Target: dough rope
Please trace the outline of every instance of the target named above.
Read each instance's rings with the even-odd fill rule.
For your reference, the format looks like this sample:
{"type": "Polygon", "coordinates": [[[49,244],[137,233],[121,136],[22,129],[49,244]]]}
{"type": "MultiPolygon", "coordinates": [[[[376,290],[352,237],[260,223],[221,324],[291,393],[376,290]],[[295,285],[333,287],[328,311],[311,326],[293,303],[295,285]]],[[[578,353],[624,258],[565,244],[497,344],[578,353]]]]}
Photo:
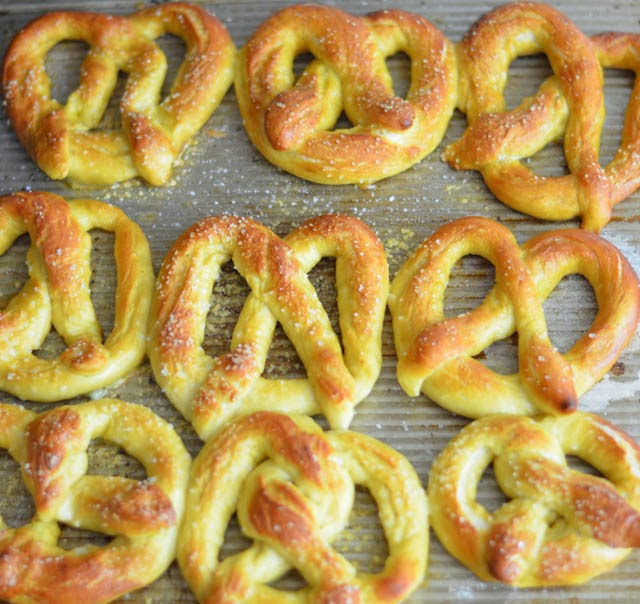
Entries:
{"type": "Polygon", "coordinates": [[[208,441],[194,462],[187,501],[187,513],[190,521],[183,524],[179,539],[178,560],[182,571],[199,602],[211,604],[215,602],[283,602],[284,593],[268,584],[295,567],[308,585],[299,591],[286,593],[287,601],[299,603],[389,603],[402,601],[418,586],[426,569],[428,550],[428,532],[426,496],[410,463],[398,453],[373,438],[350,431],[324,431],[308,416],[289,416],[263,411],[237,419],[208,441]],[[378,507],[381,523],[387,539],[389,553],[381,572],[369,574],[361,573],[330,545],[347,524],[353,501],[355,484],[368,488],[378,507]],[[242,531],[254,542],[245,551],[218,560],[228,522],[236,509],[242,531]]]}
{"type": "Polygon", "coordinates": [[[37,415],[14,405],[0,405],[0,443],[20,465],[22,476],[35,502],[35,515],[31,522],[18,528],[8,528],[0,520],[0,598],[12,602],[36,602],[40,604],[65,604],[71,602],[104,603],[149,584],[162,574],[174,559],[178,529],[183,513],[186,488],[191,460],[180,439],[170,425],[145,407],[111,399],[103,399],[59,408],[37,415]],[[97,437],[115,444],[143,463],[148,478],[140,481],[120,476],[87,475],[87,446],[97,437]],[[65,550],[57,544],[60,531],[59,523],[108,535],[113,539],[104,547],[94,545],[65,550]]]}
{"type": "Polygon", "coordinates": [[[421,391],[438,404],[456,413],[470,417],[499,413],[516,413],[529,415],[540,412],[552,414],[570,413],[576,409],[579,396],[591,388],[613,365],[635,332],[640,316],[640,285],[632,267],[614,246],[594,233],[580,229],[558,230],[536,236],[520,247],[509,230],[495,221],[479,217],[466,217],[445,224],[423,243],[398,271],[391,285],[389,300],[398,362],[397,379],[409,396],[417,396],[421,391]],[[592,286],[599,310],[592,324],[567,352],[560,354],[549,341],[542,304],[562,278],[571,274],[582,274],[592,286]],[[480,305],[468,313],[446,318],[444,312],[444,296],[451,270],[457,261],[469,254],[481,255],[495,266],[496,284],[480,305]],[[498,374],[473,357],[495,342],[517,332],[519,372],[511,375],[498,374]]]}
{"type": "Polygon", "coordinates": [[[431,523],[438,538],[448,551],[484,581],[500,581],[519,587],[580,584],[613,568],[634,548],[640,545],[640,450],[633,440],[606,420],[591,414],[578,412],[564,417],[547,417],[539,422],[520,416],[491,416],[475,420],[451,440],[432,465],[428,488],[431,523]],[[477,501],[477,488],[484,471],[491,463],[500,488],[509,500],[492,513],[477,501]],[[576,456],[597,469],[603,477],[573,470],[567,464],[566,455],[576,456]]]}
{"type": "Polygon", "coordinates": [[[323,413],[333,428],[349,426],[356,405],[369,393],[381,370],[381,337],[388,290],[388,269],[383,247],[373,232],[358,219],[339,215],[327,215],[308,220],[282,240],[267,228],[250,219],[227,216],[207,218],[187,230],[176,242],[167,255],[159,273],[152,309],[148,352],[155,378],[169,399],[193,425],[203,440],[236,414],[265,409],[311,414],[323,413]],[[213,359],[205,352],[202,345],[212,289],[221,265],[230,259],[251,290],[237,321],[228,352],[213,359]],[[307,372],[307,378],[281,380],[262,377],[271,341],[278,321],[294,346],[307,372]],[[342,346],[307,274],[320,259],[327,256],[336,257],[336,287],[342,346]]]}
{"type": "Polygon", "coordinates": [[[152,185],[165,185],[171,177],[174,163],[185,145],[201,128],[217,107],[233,80],[235,48],[227,31],[220,21],[200,7],[178,2],[148,8],[126,17],[80,12],[51,12],[31,22],[14,39],[6,52],[3,69],[3,85],[8,117],[21,143],[40,168],[52,179],[65,179],[82,184],[105,185],[139,176],[152,185]],[[46,56],[55,45],[64,40],[83,40],[90,48],[81,68],[79,83],[64,105],[51,97],[51,83],[45,67],[46,56]],[[167,59],[155,40],[165,34],[176,35],[186,44],[186,55],[167,96],[159,99],[167,68],[167,59]],[[119,109],[122,123],[121,129],[102,129],[100,122],[116,85],[119,71],[128,75],[119,109]]]}
{"type": "Polygon", "coordinates": [[[437,28],[424,18],[401,10],[382,11],[363,17],[355,16],[333,7],[294,5],[278,11],[260,25],[239,53],[235,89],[247,134],[258,149],[271,163],[302,178],[326,184],[370,183],[405,170],[429,154],[441,141],[456,103],[456,65],[453,46],[437,28]],[[405,52],[411,60],[412,80],[405,100],[395,95],[385,58],[399,52],[405,52]],[[315,57],[296,80],[294,72],[294,59],[307,51],[315,57]],[[343,110],[353,126],[332,130],[343,110]]]}
{"type": "Polygon", "coordinates": [[[154,280],[149,244],[141,229],[118,208],[99,201],[85,199],[68,202],[54,194],[42,192],[23,192],[0,197],[0,252],[4,253],[21,234],[28,233],[32,241],[27,256],[30,277],[21,290],[10,299],[0,316],[0,388],[23,400],[54,402],[69,399],[110,385],[138,366],[145,355],[147,326],[154,280]],[[90,259],[92,242],[89,233],[94,228],[114,233],[114,253],[118,279],[113,328],[105,341],[91,300],[90,283],[92,272],[90,259]],[[66,349],[55,358],[42,358],[35,354],[53,327],[66,344],[66,349]]]}

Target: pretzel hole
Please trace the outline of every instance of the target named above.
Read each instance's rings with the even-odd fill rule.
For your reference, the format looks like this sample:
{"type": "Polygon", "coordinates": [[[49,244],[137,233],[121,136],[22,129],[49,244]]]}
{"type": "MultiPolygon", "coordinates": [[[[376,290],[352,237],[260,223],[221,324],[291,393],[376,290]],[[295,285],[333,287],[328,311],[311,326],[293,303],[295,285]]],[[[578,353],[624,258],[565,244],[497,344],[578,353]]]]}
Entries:
{"type": "Polygon", "coordinates": [[[121,447],[111,442],[101,438],[95,438],[90,443],[86,451],[88,464],[87,469],[87,474],[92,475],[115,476],[119,476],[141,481],[148,477],[143,464],[135,458],[131,456],[121,447]]]}
{"type": "Polygon", "coordinates": [[[584,474],[600,477],[608,480],[608,478],[603,474],[593,465],[578,455],[566,455],[565,459],[568,466],[571,470],[584,474]]]}
{"type": "MultiPolygon", "coordinates": [[[[459,316],[470,312],[477,308],[483,301],[495,284],[495,266],[482,256],[470,254],[461,258],[452,268],[443,301],[443,308],[444,316],[448,318],[459,316]]],[[[506,375],[517,372],[518,368],[517,353],[517,335],[494,342],[474,357],[493,371],[506,375]]]]}
{"type": "Polygon", "coordinates": [[[604,70],[605,109],[606,109],[604,124],[601,135],[600,146],[600,163],[604,166],[611,162],[620,147],[625,114],[637,76],[633,71],[609,68],[604,70]]]}
{"type": "Polygon", "coordinates": [[[172,87],[181,66],[185,62],[187,48],[181,37],[170,34],[164,34],[155,40],[156,45],[161,49],[165,56],[167,64],[167,70],[164,82],[161,91],[161,99],[165,99],[169,96],[172,87]]]}
{"type": "Polygon", "coordinates": [[[77,89],[79,85],[82,64],[90,47],[82,40],[63,40],[55,45],[48,53],[45,62],[45,69],[51,83],[50,93],[52,98],[56,100],[62,105],[66,104],[69,95],[77,89]]]}
{"type": "Polygon", "coordinates": [[[0,448],[0,483],[3,489],[0,493],[0,518],[9,528],[17,528],[28,524],[35,513],[35,506],[30,493],[21,478],[19,465],[5,449],[0,448]]]}
{"type": "Polygon", "coordinates": [[[26,255],[30,244],[30,240],[29,236],[25,234],[17,238],[4,253],[0,255],[0,309],[4,309],[11,299],[17,294],[27,281],[29,277],[28,269],[26,261],[26,255]]]}
{"type": "Polygon", "coordinates": [[[58,547],[64,550],[69,551],[79,548],[94,547],[106,547],[113,539],[113,537],[105,534],[70,526],[59,522],[60,531],[57,543],[58,547]]]}
{"type": "Polygon", "coordinates": [[[588,280],[580,274],[571,274],[562,278],[550,295],[543,304],[549,338],[556,348],[561,352],[566,352],[574,345],[576,341],[586,333],[598,314],[598,306],[593,288],[588,280]]]}
{"type": "Polygon", "coordinates": [[[232,262],[227,262],[220,267],[220,273],[213,286],[210,298],[209,309],[206,318],[204,336],[202,347],[208,355],[215,357],[228,352],[234,329],[243,304],[250,292],[248,284],[235,269],[232,262]]]}
{"type": "Polygon", "coordinates": [[[386,66],[392,80],[392,85],[395,95],[401,98],[406,98],[410,89],[411,81],[411,59],[407,53],[400,51],[386,58],[386,66]]]}
{"type": "Polygon", "coordinates": [[[477,486],[476,499],[477,503],[483,507],[491,513],[495,512],[506,503],[510,500],[504,493],[497,482],[492,464],[489,464],[482,474],[477,486]]]}
{"type": "Polygon", "coordinates": [[[103,339],[106,339],[113,328],[115,320],[115,309],[116,289],[118,278],[114,256],[115,234],[95,228],[90,234],[92,240],[91,263],[91,273],[90,286],[92,303],[103,332],[103,339]]]}
{"type": "Polygon", "coordinates": [[[229,557],[238,554],[247,549],[252,545],[252,541],[244,535],[241,528],[236,514],[233,514],[228,522],[220,550],[218,556],[220,562],[229,557]]]}
{"type": "Polygon", "coordinates": [[[542,83],[554,73],[547,57],[543,52],[538,54],[519,56],[511,62],[508,69],[507,80],[504,90],[504,97],[507,109],[511,110],[517,107],[525,98],[533,96],[537,93],[542,83]]]}
{"type": "MultiPolygon", "coordinates": [[[[535,96],[540,86],[553,72],[547,57],[544,53],[527,56],[520,56],[511,63],[504,92],[505,103],[508,110],[514,109],[520,105],[525,98],[535,96]]],[[[562,138],[549,143],[533,155],[523,160],[526,166],[536,174],[549,177],[559,177],[568,173],[568,168],[565,157],[562,138]]]]}
{"type": "Polygon", "coordinates": [[[354,502],[348,525],[343,530],[332,544],[335,550],[343,556],[361,573],[377,574],[383,571],[385,562],[389,556],[388,543],[380,519],[378,505],[369,490],[361,485],[356,485],[354,502]]]}

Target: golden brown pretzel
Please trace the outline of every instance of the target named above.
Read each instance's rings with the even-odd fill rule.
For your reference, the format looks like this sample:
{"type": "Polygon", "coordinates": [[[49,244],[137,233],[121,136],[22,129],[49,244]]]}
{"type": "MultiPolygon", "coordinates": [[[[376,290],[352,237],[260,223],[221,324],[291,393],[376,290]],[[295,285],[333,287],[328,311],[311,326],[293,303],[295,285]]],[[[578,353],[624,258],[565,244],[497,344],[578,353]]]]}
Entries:
{"type": "Polygon", "coordinates": [[[152,185],[164,185],[170,179],[174,162],[185,145],[208,119],[232,83],[234,65],[235,47],[222,23],[203,9],[186,3],[169,3],[145,9],[127,17],[77,12],[53,12],[33,21],[16,36],[6,53],[3,70],[3,86],[8,116],[22,144],[42,170],[51,178],[93,184],[110,184],[139,175],[152,185]],[[61,40],[83,40],[91,47],[82,65],[79,85],[69,96],[64,105],[51,97],[51,84],[45,68],[46,54],[61,40]],[[154,41],[166,33],[180,37],[186,45],[186,57],[166,98],[159,99],[167,68],[165,55],[154,41]],[[122,129],[101,129],[100,122],[116,84],[119,70],[128,76],[120,106],[122,129]]]}
{"type": "Polygon", "coordinates": [[[182,571],[199,602],[210,604],[228,602],[275,604],[283,601],[284,593],[267,585],[292,568],[297,568],[308,584],[303,590],[285,594],[297,603],[367,604],[399,602],[409,595],[420,582],[426,569],[428,550],[428,530],[426,497],[411,464],[397,452],[371,437],[348,431],[324,432],[308,417],[260,412],[240,418],[229,424],[208,441],[194,463],[187,499],[187,513],[191,521],[183,524],[179,537],[178,560],[182,571]],[[387,539],[389,554],[382,572],[370,574],[360,573],[330,545],[347,524],[354,497],[354,483],[367,487],[378,507],[381,523],[387,539]],[[254,542],[246,551],[219,560],[219,553],[230,517],[236,510],[242,531],[254,542]]]}
{"type": "Polygon", "coordinates": [[[14,529],[0,526],[0,598],[12,602],[35,602],[39,604],[67,604],[71,602],[89,602],[96,604],[109,601],[152,582],[166,569],[174,558],[178,528],[183,513],[185,492],[191,460],[181,441],[171,426],[145,407],[108,399],[60,407],[37,416],[16,406],[0,405],[0,447],[5,448],[20,465],[22,476],[35,501],[35,516],[29,524],[14,529]],[[121,447],[141,462],[148,474],[142,482],[120,476],[87,475],[87,449],[92,439],[102,438],[121,447]],[[68,550],[57,545],[60,529],[58,523],[105,534],[114,538],[105,546],[80,547],[68,550]]]}
{"type": "Polygon", "coordinates": [[[236,73],[235,88],[247,133],[260,152],[272,163],[302,178],[326,184],[370,183],[405,170],[430,153],[441,140],[456,103],[456,67],[453,46],[437,28],[421,16],[398,10],[386,10],[362,17],[349,14],[337,8],[318,5],[295,5],[281,9],[260,25],[240,52],[236,73]],[[395,95],[384,58],[402,51],[411,58],[412,80],[405,100],[395,95]],[[307,51],[316,57],[296,80],[293,67],[295,57],[307,51]],[[332,130],[344,110],[353,127],[332,130]]]}
{"type": "Polygon", "coordinates": [[[232,416],[261,409],[272,409],[287,412],[324,413],[332,427],[348,427],[354,412],[354,406],[369,393],[381,370],[381,336],[388,289],[388,269],[383,247],[373,232],[358,219],[339,215],[326,215],[307,221],[282,240],[267,228],[250,219],[225,216],[207,218],[187,230],[172,247],[160,270],[152,309],[148,352],[155,378],[174,405],[191,421],[199,435],[204,439],[232,416]],[[212,289],[221,265],[230,259],[251,289],[234,330],[229,352],[213,359],[201,348],[212,289]],[[261,377],[277,321],[297,350],[309,378],[280,380],[261,377]],[[306,273],[324,256],[335,256],[340,328],[344,351],[306,273]]]}
{"type": "Polygon", "coordinates": [[[611,569],[629,553],[629,548],[640,545],[640,450],[630,437],[607,421],[594,415],[578,412],[569,416],[545,418],[540,422],[520,416],[491,416],[476,420],[461,431],[445,448],[432,465],[428,489],[431,522],[437,536],[448,551],[483,580],[500,581],[521,587],[578,584],[611,569]],[[492,513],[476,500],[476,490],[484,471],[492,463],[497,483],[509,500],[492,513]],[[577,456],[597,469],[603,477],[572,470],[567,464],[566,455],[577,456]]]}
{"type": "Polygon", "coordinates": [[[446,224],[429,237],[403,265],[392,282],[389,298],[398,363],[397,377],[404,390],[413,397],[421,391],[442,406],[470,418],[495,413],[566,413],[575,410],[578,396],[584,393],[608,371],[635,332],[640,315],[640,292],[638,279],[631,266],[615,247],[594,233],[578,229],[561,230],[538,235],[520,247],[507,228],[486,218],[466,217],[446,224]],[[562,356],[549,342],[542,304],[563,277],[575,273],[583,275],[593,287],[599,311],[591,326],[562,356]],[[443,300],[451,269],[458,260],[469,254],[481,255],[495,265],[496,284],[479,307],[462,315],[445,318],[443,300]],[[499,375],[473,357],[496,341],[511,336],[516,330],[518,334],[519,374],[499,375]]]}
{"type": "Polygon", "coordinates": [[[0,253],[4,253],[20,234],[29,233],[31,245],[27,255],[29,279],[20,291],[13,296],[0,315],[0,388],[22,399],[43,402],[64,400],[108,386],[125,375],[141,362],[145,354],[147,322],[154,280],[149,245],[141,229],[116,207],[93,200],[78,200],[68,203],[57,195],[41,192],[23,192],[0,197],[0,253]],[[88,231],[94,229],[110,231],[115,234],[114,251],[118,281],[116,292],[114,326],[105,341],[94,310],[90,290],[91,268],[90,257],[92,242],[88,231]],[[68,346],[57,358],[43,358],[35,354],[53,327],[68,346]]]}
{"type": "Polygon", "coordinates": [[[612,207],[619,200],[619,193],[614,193],[615,174],[607,174],[597,158],[604,115],[604,104],[602,71],[594,45],[566,16],[547,4],[531,2],[517,2],[502,6],[484,15],[467,33],[457,48],[460,73],[460,90],[459,107],[466,114],[469,125],[462,138],[445,149],[444,158],[455,169],[479,169],[488,186],[498,199],[517,210],[543,219],[562,220],[581,215],[583,228],[598,231],[609,221],[612,207]],[[555,75],[544,83],[540,94],[524,101],[513,110],[507,111],[503,92],[510,62],[518,55],[546,53],[555,75]],[[560,136],[564,137],[565,154],[570,174],[558,177],[536,175],[520,161],[560,136]]]}

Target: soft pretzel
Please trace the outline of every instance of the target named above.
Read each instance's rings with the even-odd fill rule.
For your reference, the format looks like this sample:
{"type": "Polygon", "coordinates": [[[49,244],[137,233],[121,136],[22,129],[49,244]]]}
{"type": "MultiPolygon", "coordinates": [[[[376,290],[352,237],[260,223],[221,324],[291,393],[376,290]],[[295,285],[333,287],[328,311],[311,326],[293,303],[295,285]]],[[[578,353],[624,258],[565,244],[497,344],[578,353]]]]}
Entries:
{"type": "Polygon", "coordinates": [[[333,7],[314,5],[293,5],[280,10],[263,22],[240,51],[235,81],[235,90],[248,135],[258,149],[270,162],[299,177],[326,184],[370,183],[405,170],[429,154],[441,141],[456,103],[456,66],[453,46],[435,26],[420,16],[400,10],[387,10],[360,17],[333,7]],[[385,59],[397,52],[405,52],[411,60],[411,84],[405,100],[395,95],[385,59]],[[296,56],[308,52],[315,58],[296,80],[293,67],[296,56]],[[333,129],[343,110],[351,122],[351,127],[333,129]]]}
{"type": "Polygon", "coordinates": [[[431,523],[438,538],[448,551],[483,580],[503,582],[522,587],[579,584],[611,569],[629,553],[629,549],[640,545],[640,450],[630,437],[607,421],[594,415],[578,412],[569,416],[547,417],[540,422],[521,416],[491,416],[476,420],[462,430],[445,448],[432,465],[428,488],[431,523]],[[491,513],[476,500],[477,487],[484,470],[492,463],[497,483],[509,500],[491,513]],[[566,455],[576,456],[596,468],[603,477],[572,470],[567,464],[566,455]]]}
{"type": "Polygon", "coordinates": [[[185,145],[198,131],[211,115],[232,83],[236,47],[220,21],[199,7],[185,3],[168,3],[142,10],[127,17],[79,12],[53,12],[34,20],[15,37],[4,58],[3,85],[8,117],[22,144],[41,169],[51,178],[91,184],[109,184],[140,176],[153,185],[164,185],[170,179],[174,162],[185,145]],[[90,46],[81,68],[79,84],[63,105],[51,96],[51,84],[45,68],[46,54],[62,40],[83,40],[90,46]],[[154,41],[165,33],[181,37],[186,47],[185,59],[166,97],[160,100],[161,90],[167,69],[166,57],[154,41]],[[120,70],[128,75],[120,107],[122,129],[103,129],[100,122],[117,82],[120,70]]]}
{"type": "Polygon", "coordinates": [[[178,562],[198,601],[209,604],[227,602],[274,604],[284,601],[284,593],[268,585],[294,567],[308,583],[301,591],[286,593],[287,601],[323,603],[388,603],[401,601],[417,587],[426,569],[428,550],[428,515],[425,493],[410,463],[397,452],[371,437],[348,431],[323,432],[308,416],[291,416],[269,412],[259,412],[237,419],[208,441],[194,463],[187,499],[187,513],[191,521],[183,523],[178,542],[178,562]],[[389,553],[381,572],[369,574],[360,573],[330,545],[347,524],[354,497],[354,483],[366,487],[376,502],[389,553]],[[246,550],[219,561],[219,554],[228,522],[236,509],[241,529],[254,542],[246,550]]]}
{"type": "Polygon", "coordinates": [[[108,386],[139,365],[145,355],[147,322],[154,281],[149,245],[141,229],[116,207],[93,200],[77,200],[68,203],[57,195],[41,192],[23,192],[0,197],[0,253],[4,253],[21,234],[28,233],[32,241],[27,256],[30,278],[20,291],[13,296],[0,315],[0,388],[22,399],[43,402],[61,401],[108,386]],[[90,291],[91,268],[90,257],[92,241],[88,231],[101,228],[115,234],[114,252],[118,282],[116,292],[114,326],[105,341],[93,307],[90,291]],[[53,326],[66,344],[66,348],[57,358],[44,358],[35,354],[53,326]]]}
{"type": "Polygon", "coordinates": [[[159,272],[152,310],[148,352],[154,376],[170,400],[192,423],[203,440],[232,416],[261,409],[273,409],[285,412],[324,413],[332,427],[348,427],[354,412],[354,406],[369,393],[381,369],[381,336],[388,289],[388,269],[383,247],[373,232],[358,219],[340,215],[328,215],[307,221],[282,240],[267,228],[250,219],[226,216],[206,218],[187,230],[172,247],[159,272]],[[212,289],[221,265],[230,259],[252,290],[239,316],[228,352],[213,359],[201,348],[212,289]],[[305,379],[272,379],[261,377],[277,321],[281,324],[298,353],[308,375],[305,379]],[[339,339],[306,273],[324,256],[336,257],[336,286],[343,353],[339,339]]]}
{"type": "Polygon", "coordinates": [[[566,229],[537,235],[520,248],[508,229],[495,221],[478,217],[467,217],[447,223],[425,241],[399,270],[392,283],[389,298],[398,363],[397,378],[408,395],[417,396],[421,391],[441,406],[468,417],[477,417],[493,413],[569,413],[576,409],[577,399],[610,369],[635,332],[640,315],[640,292],[638,279],[631,266],[615,247],[594,233],[578,229],[566,229]],[[560,354],[549,342],[542,304],[563,277],[570,274],[582,274],[593,288],[599,310],[592,324],[566,353],[560,354]],[[496,284],[480,306],[462,315],[445,318],[443,300],[451,269],[459,259],[470,254],[482,256],[495,265],[496,284]],[[519,372],[511,375],[498,374],[473,357],[498,340],[508,337],[517,331],[519,372]]]}
{"type": "MultiPolygon", "coordinates": [[[[599,231],[610,219],[612,206],[629,192],[629,183],[616,184],[626,176],[618,173],[617,160],[608,172],[600,165],[598,158],[600,136],[604,119],[603,76],[596,49],[590,40],[564,15],[549,5],[531,2],[518,2],[499,7],[480,18],[464,37],[457,47],[460,73],[460,89],[459,108],[466,114],[469,125],[462,138],[445,149],[444,158],[455,169],[479,169],[488,186],[498,199],[517,210],[543,219],[562,220],[581,215],[584,229],[599,231]],[[507,112],[504,91],[510,62],[517,56],[545,52],[555,75],[544,83],[538,95],[525,100],[513,110],[507,112]],[[520,161],[562,135],[565,154],[570,174],[558,177],[536,175],[520,161]]],[[[627,126],[627,134],[631,134],[635,127],[627,126]]]]}
{"type": "Polygon", "coordinates": [[[178,528],[183,513],[185,492],[191,460],[181,441],[171,426],[145,407],[108,399],[60,407],[37,416],[16,406],[0,405],[0,443],[20,465],[22,476],[35,501],[35,515],[31,522],[18,528],[0,527],[0,598],[12,602],[28,602],[42,604],[67,604],[71,602],[104,603],[151,583],[167,568],[174,558],[178,528]],[[87,475],[87,446],[98,437],[121,447],[141,462],[147,473],[147,478],[141,481],[119,476],[87,475]],[[114,538],[105,546],[86,546],[67,550],[57,545],[60,529],[58,523],[105,534],[114,538]]]}

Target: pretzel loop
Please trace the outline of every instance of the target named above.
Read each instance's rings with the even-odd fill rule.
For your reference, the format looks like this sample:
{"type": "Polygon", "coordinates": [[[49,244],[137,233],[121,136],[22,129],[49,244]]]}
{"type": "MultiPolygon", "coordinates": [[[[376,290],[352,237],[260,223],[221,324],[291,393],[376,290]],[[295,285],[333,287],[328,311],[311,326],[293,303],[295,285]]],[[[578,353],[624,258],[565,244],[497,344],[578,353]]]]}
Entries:
{"type": "Polygon", "coordinates": [[[36,515],[28,525],[0,532],[0,597],[12,601],[35,601],[52,604],[75,601],[107,602],[151,582],[161,574],[173,560],[178,526],[182,516],[190,459],[179,438],[170,426],[145,407],[108,399],[60,407],[39,416],[24,411],[7,439],[6,423],[14,413],[0,408],[0,445],[5,446],[21,466],[22,476],[35,501],[36,515]],[[87,447],[95,438],[102,438],[119,446],[142,463],[147,473],[147,479],[140,481],[114,476],[87,476],[87,447]],[[91,546],[65,550],[57,545],[60,532],[58,522],[114,537],[106,547],[91,546]]]}
{"type": "Polygon", "coordinates": [[[505,582],[519,587],[581,583],[613,568],[640,542],[640,450],[628,436],[611,424],[594,415],[578,412],[569,416],[547,417],[538,423],[529,418],[512,416],[492,416],[477,420],[465,428],[445,447],[432,466],[428,489],[432,523],[438,537],[449,552],[484,580],[505,582]],[[484,471],[492,462],[497,483],[510,500],[492,513],[476,501],[476,489],[484,471]],[[573,455],[594,466],[604,478],[582,473],[567,467],[566,455],[573,455]]]}
{"type": "Polygon", "coordinates": [[[437,28],[420,16],[398,10],[390,10],[359,17],[332,7],[299,5],[281,9],[261,24],[241,51],[235,84],[240,108],[251,140],[269,161],[300,177],[327,184],[369,183],[405,170],[431,152],[441,140],[455,105],[455,60],[452,46],[437,28]],[[412,80],[406,100],[395,95],[385,58],[402,50],[411,58],[412,80]],[[297,55],[310,52],[315,58],[297,79],[292,68],[297,55]],[[343,109],[353,126],[332,130],[343,109]]]}
{"type": "Polygon", "coordinates": [[[462,138],[445,149],[444,158],[454,169],[478,169],[487,185],[498,198],[511,207],[540,218],[562,220],[578,215],[582,216],[584,229],[599,231],[609,220],[613,203],[612,183],[597,159],[604,115],[603,79],[601,66],[591,41],[560,12],[544,4],[527,2],[509,4],[487,13],[474,25],[460,43],[458,56],[461,74],[460,109],[466,113],[469,125],[462,138]],[[510,62],[520,55],[542,52],[547,56],[555,75],[535,98],[526,100],[512,111],[507,111],[503,93],[510,62]],[[519,161],[562,135],[564,139],[565,154],[570,174],[560,177],[545,177],[534,174],[519,161]]]}
{"type": "Polygon", "coordinates": [[[154,277],[148,244],[142,231],[117,208],[94,200],[77,200],[69,203],[55,194],[33,192],[8,195],[0,198],[1,250],[6,251],[19,234],[28,233],[32,243],[28,252],[29,280],[10,301],[0,317],[0,341],[4,343],[0,360],[0,387],[19,398],[45,402],[67,399],[109,385],[138,365],[144,355],[146,326],[154,277]],[[88,232],[95,228],[115,233],[114,252],[118,278],[113,329],[105,341],[92,302],[90,292],[91,267],[90,258],[92,241],[88,232]],[[64,340],[67,348],[56,358],[42,358],[35,353],[43,343],[52,326],[64,340]]]}
{"type": "Polygon", "coordinates": [[[296,602],[399,602],[413,590],[425,570],[428,544],[426,499],[411,465],[395,452],[369,437],[351,432],[324,432],[308,417],[259,412],[236,420],[208,441],[194,464],[187,503],[193,522],[183,524],[179,541],[178,559],[182,571],[199,602],[251,602],[278,601],[283,593],[268,585],[292,568],[297,568],[308,584],[304,589],[286,594],[296,602]],[[368,487],[380,509],[380,516],[389,545],[389,556],[382,573],[367,575],[358,573],[346,559],[332,548],[330,543],[347,524],[354,493],[354,483],[368,487]],[[255,541],[248,549],[219,561],[218,557],[227,523],[236,508],[243,532],[255,541]],[[399,516],[400,503],[413,506],[411,517],[399,516]]]}
{"type": "Polygon", "coordinates": [[[454,221],[442,227],[423,243],[403,266],[393,280],[389,298],[398,362],[398,379],[408,395],[417,396],[421,391],[442,406],[466,416],[475,417],[498,412],[532,414],[538,409],[552,415],[575,410],[578,396],[585,392],[609,370],[635,332],[640,316],[640,291],[637,277],[632,268],[616,248],[596,235],[582,230],[563,230],[537,236],[519,249],[511,233],[499,224],[484,218],[470,217],[454,221]],[[549,341],[541,305],[562,278],[571,274],[581,274],[592,284],[599,308],[598,314],[587,331],[562,356],[549,341]],[[462,315],[446,318],[444,312],[444,295],[451,270],[456,261],[468,254],[478,254],[492,262],[496,269],[496,284],[478,308],[462,315]],[[519,374],[499,375],[473,357],[493,343],[518,331],[519,374]]]}
{"type": "Polygon", "coordinates": [[[351,420],[354,406],[369,393],[379,373],[381,365],[380,341],[388,284],[388,269],[382,246],[370,229],[356,219],[336,215],[312,219],[293,231],[284,241],[267,229],[251,220],[231,217],[211,217],[195,225],[181,237],[167,256],[160,272],[153,308],[149,355],[156,379],[172,402],[190,420],[201,437],[206,438],[220,425],[235,415],[270,408],[288,412],[325,414],[332,426],[346,427],[351,420]],[[212,289],[221,265],[230,258],[251,289],[237,322],[228,352],[213,359],[203,350],[204,327],[212,289]],[[278,321],[296,349],[307,373],[307,378],[280,380],[262,377],[270,345],[278,321]],[[335,256],[340,326],[344,351],[306,273],[324,256],[335,256]]]}
{"type": "Polygon", "coordinates": [[[173,164],[186,143],[203,125],[219,103],[232,81],[235,48],[224,26],[214,17],[199,7],[177,2],[149,8],[127,17],[77,12],[53,12],[33,21],[15,38],[9,48],[4,62],[3,83],[9,118],[22,144],[45,173],[52,178],[91,184],[109,184],[139,175],[153,185],[165,185],[171,176],[173,164]],[[71,93],[64,105],[51,97],[51,84],[45,68],[46,56],[55,45],[64,40],[79,40],[88,43],[89,50],[81,68],[78,87],[71,93]],[[167,32],[180,37],[186,45],[186,56],[166,98],[159,99],[167,68],[166,57],[154,41],[167,32]],[[128,75],[120,108],[123,129],[102,129],[100,123],[116,85],[120,70],[128,75]]]}

